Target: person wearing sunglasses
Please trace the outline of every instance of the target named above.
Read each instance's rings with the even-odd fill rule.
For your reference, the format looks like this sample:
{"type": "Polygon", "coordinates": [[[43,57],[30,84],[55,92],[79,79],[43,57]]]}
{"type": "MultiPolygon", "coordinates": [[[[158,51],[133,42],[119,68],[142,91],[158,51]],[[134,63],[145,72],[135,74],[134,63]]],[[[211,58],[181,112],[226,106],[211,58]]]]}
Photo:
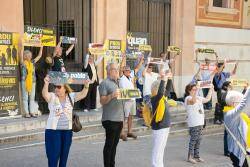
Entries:
{"type": "Polygon", "coordinates": [[[188,84],[185,89],[185,105],[187,112],[187,122],[189,129],[190,138],[188,156],[188,162],[195,164],[198,162],[203,162],[205,161],[201,158],[200,157],[199,152],[200,144],[202,137],[202,135],[203,127],[205,123],[205,119],[204,108],[203,104],[209,102],[212,97],[213,90],[213,86],[211,86],[211,87],[208,94],[205,98],[200,96],[197,96],[198,87],[194,84],[188,84]]]}
{"type": "Polygon", "coordinates": [[[48,160],[48,167],[57,167],[59,160],[59,167],[66,167],[69,152],[72,141],[72,118],[73,104],[78,101],[86,97],[88,91],[89,81],[85,81],[83,90],[79,92],[73,92],[69,85],[65,84],[59,84],[54,86],[55,88],[54,92],[48,92],[49,83],[50,79],[48,75],[44,78],[44,86],[42,92],[44,98],[48,104],[49,112],[50,110],[49,116],[47,122],[45,133],[45,143],[46,153],[48,160]]]}

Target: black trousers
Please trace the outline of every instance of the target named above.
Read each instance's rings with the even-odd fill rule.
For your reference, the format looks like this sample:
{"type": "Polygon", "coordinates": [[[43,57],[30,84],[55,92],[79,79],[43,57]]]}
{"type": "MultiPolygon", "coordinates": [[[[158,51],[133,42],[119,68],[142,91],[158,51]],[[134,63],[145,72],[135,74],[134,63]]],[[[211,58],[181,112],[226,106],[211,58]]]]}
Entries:
{"type": "Polygon", "coordinates": [[[83,102],[83,109],[87,109],[88,110],[92,109],[96,109],[96,100],[97,88],[98,84],[96,82],[94,83],[89,85],[89,89],[87,95],[84,99],[83,102]]]}
{"type": "MultiPolygon", "coordinates": [[[[234,167],[240,167],[239,164],[239,159],[232,153],[230,153],[230,158],[232,162],[234,167]]],[[[248,167],[247,161],[246,158],[242,166],[243,167],[248,167]]]]}
{"type": "Polygon", "coordinates": [[[215,114],[214,112],[215,116],[214,114],[215,121],[218,120],[222,121],[223,119],[223,110],[222,106],[221,93],[221,89],[218,89],[217,92],[217,99],[218,103],[217,101],[215,108],[215,114]]]}
{"type": "Polygon", "coordinates": [[[116,149],[119,142],[120,134],[123,126],[123,122],[104,121],[103,121],[102,124],[105,129],[106,135],[106,139],[103,151],[104,165],[104,167],[115,167],[115,161],[116,149]]]}

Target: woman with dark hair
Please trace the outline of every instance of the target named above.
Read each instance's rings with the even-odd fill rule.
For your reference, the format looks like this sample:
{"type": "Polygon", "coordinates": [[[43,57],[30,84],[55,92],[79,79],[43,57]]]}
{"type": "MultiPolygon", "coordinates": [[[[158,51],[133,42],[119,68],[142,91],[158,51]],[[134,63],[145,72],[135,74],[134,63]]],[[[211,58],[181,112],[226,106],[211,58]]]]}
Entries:
{"type": "Polygon", "coordinates": [[[72,118],[73,104],[78,101],[86,97],[88,91],[88,87],[89,83],[88,81],[84,83],[84,89],[80,92],[72,92],[71,88],[67,85],[59,84],[61,85],[55,85],[55,92],[48,92],[49,80],[49,76],[46,76],[44,80],[44,86],[42,92],[44,98],[48,104],[49,111],[50,111],[45,132],[45,143],[46,153],[48,160],[48,167],[57,167],[59,158],[60,159],[59,166],[62,167],[66,167],[69,152],[72,141],[72,118]]]}
{"type": "Polygon", "coordinates": [[[186,97],[185,100],[185,104],[187,112],[187,122],[189,129],[190,138],[188,156],[188,162],[195,164],[198,162],[204,162],[204,161],[201,157],[200,159],[199,151],[202,134],[203,127],[204,125],[204,121],[205,117],[203,104],[208,102],[211,98],[212,97],[213,87],[211,87],[208,94],[206,98],[199,96],[197,96],[198,89],[196,85],[197,84],[190,84],[186,86],[185,93],[186,97]]]}

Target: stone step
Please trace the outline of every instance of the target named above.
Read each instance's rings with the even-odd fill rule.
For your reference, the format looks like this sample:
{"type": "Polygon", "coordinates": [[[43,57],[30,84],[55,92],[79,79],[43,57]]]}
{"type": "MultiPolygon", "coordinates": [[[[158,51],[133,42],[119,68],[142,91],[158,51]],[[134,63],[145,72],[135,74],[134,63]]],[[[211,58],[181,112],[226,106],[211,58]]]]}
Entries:
{"type": "MultiPolygon", "coordinates": [[[[23,118],[4,120],[0,120],[0,135],[2,135],[25,131],[29,131],[39,129],[45,129],[46,125],[46,120],[47,122],[48,115],[43,115],[37,118],[23,118]]],[[[87,113],[81,112],[77,112],[77,113],[79,116],[82,123],[89,123],[99,121],[101,120],[102,110],[103,109],[99,109],[99,111],[92,111],[87,113]]],[[[172,108],[171,111],[171,118],[175,118],[179,117],[181,119],[185,119],[186,113],[186,112],[182,107],[178,107],[176,108],[172,108]]],[[[214,113],[211,111],[206,111],[206,113],[208,113],[212,115],[214,113]]]]}
{"type": "MultiPolygon", "coordinates": [[[[8,144],[12,144],[25,141],[40,140],[44,140],[44,129],[36,129],[38,130],[23,131],[16,133],[1,135],[0,136],[0,143],[1,145],[8,144]]],[[[104,131],[103,129],[100,121],[96,121],[96,122],[87,123],[83,123],[83,128],[82,132],[74,133],[74,137],[83,136],[79,138],[85,137],[88,137],[88,135],[94,138],[99,132],[103,133],[104,131]]],[[[172,128],[178,129],[178,128],[182,129],[186,127],[187,127],[185,119],[181,119],[177,117],[176,117],[172,119],[171,129],[172,128]]],[[[149,130],[149,128],[142,126],[143,122],[143,119],[139,118],[137,118],[133,120],[134,132],[141,131],[149,130]]],[[[208,123],[213,121],[213,117],[209,115],[211,113],[208,113],[206,119],[208,123]]]]}
{"type": "MultiPolygon", "coordinates": [[[[83,131],[79,133],[75,133],[73,137],[74,142],[75,141],[88,142],[94,142],[94,143],[98,141],[104,142],[105,136],[104,130],[95,130],[91,132],[85,131],[83,131]]],[[[13,144],[8,144],[0,145],[0,151],[12,149],[16,149],[20,148],[37,146],[44,145],[44,137],[43,139],[37,140],[27,141],[23,141],[13,144]]],[[[220,125],[214,125],[210,123],[209,123],[203,131],[203,135],[212,135],[223,134],[224,128],[224,126],[220,125]]],[[[150,128],[146,127],[135,127],[137,128],[133,128],[133,130],[138,136],[138,141],[140,138],[151,137],[152,135],[152,131],[150,128]]],[[[186,127],[181,128],[179,127],[171,127],[170,132],[170,137],[177,136],[181,136],[188,135],[188,128],[186,127]]],[[[130,139],[128,140],[132,140],[134,139],[130,139]]]]}

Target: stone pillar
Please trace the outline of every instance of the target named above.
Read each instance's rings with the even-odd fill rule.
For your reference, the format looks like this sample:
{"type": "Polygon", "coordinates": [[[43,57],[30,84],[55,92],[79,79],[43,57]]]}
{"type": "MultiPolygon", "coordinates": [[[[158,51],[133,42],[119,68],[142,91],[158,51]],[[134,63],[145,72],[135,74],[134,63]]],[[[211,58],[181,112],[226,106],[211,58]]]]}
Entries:
{"type": "Polygon", "coordinates": [[[171,10],[172,11],[171,16],[171,45],[175,45],[180,47],[182,49],[182,53],[177,58],[174,67],[174,73],[175,75],[174,80],[176,92],[178,96],[182,96],[186,85],[191,79],[194,73],[194,51],[195,33],[195,29],[196,7],[196,0],[188,0],[190,1],[182,0],[175,0],[177,1],[172,1],[171,10]]]}
{"type": "Polygon", "coordinates": [[[23,9],[23,0],[1,0],[0,20],[0,31],[10,32],[14,32],[23,33],[24,26],[23,9]]]}

